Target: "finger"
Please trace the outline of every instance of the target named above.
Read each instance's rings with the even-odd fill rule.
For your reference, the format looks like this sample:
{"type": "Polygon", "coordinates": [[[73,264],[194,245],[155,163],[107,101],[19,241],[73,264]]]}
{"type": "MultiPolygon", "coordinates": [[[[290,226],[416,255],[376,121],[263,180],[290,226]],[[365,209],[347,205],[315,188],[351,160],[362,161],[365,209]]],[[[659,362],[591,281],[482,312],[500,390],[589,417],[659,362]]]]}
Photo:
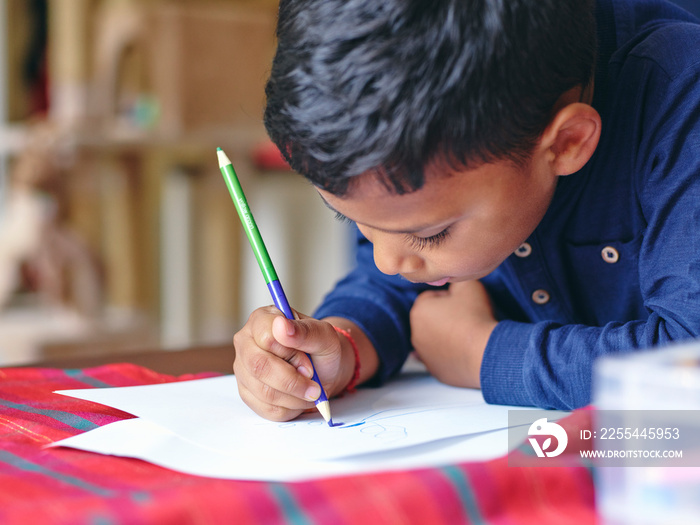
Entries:
{"type": "Polygon", "coordinates": [[[292,321],[281,317],[274,320],[272,326],[272,334],[276,341],[287,347],[291,347],[306,353],[314,355],[327,355],[338,351],[339,345],[338,338],[334,328],[329,323],[323,322],[310,318],[306,318],[292,321]]]}
{"type": "Polygon", "coordinates": [[[285,393],[275,389],[263,383],[253,379],[249,384],[249,390],[252,396],[259,402],[264,405],[277,406],[289,410],[304,410],[311,407],[314,407],[314,403],[285,393]]]}
{"type": "Polygon", "coordinates": [[[252,390],[248,389],[245,385],[239,383],[239,394],[242,400],[257,414],[269,420],[278,421],[287,421],[293,419],[306,410],[308,407],[300,407],[298,408],[268,403],[262,400],[255,395],[252,390]]]}
{"type": "Polygon", "coordinates": [[[297,367],[269,352],[259,351],[252,353],[248,353],[240,358],[240,367],[234,366],[245,382],[249,378],[262,384],[255,389],[260,399],[270,404],[284,404],[291,407],[299,407],[298,403],[292,405],[285,396],[289,396],[298,400],[315,401],[320,395],[320,390],[318,384],[311,380],[311,367],[308,357],[304,356],[305,363],[297,367]]]}
{"type": "Polygon", "coordinates": [[[248,331],[241,330],[234,337],[234,347],[243,347],[248,344],[253,348],[258,348],[268,352],[289,363],[297,370],[308,378],[312,377],[310,360],[304,353],[290,346],[286,346],[275,338],[271,329],[272,324],[276,319],[285,320],[281,312],[274,307],[267,307],[256,310],[249,319],[250,327],[248,331]]]}

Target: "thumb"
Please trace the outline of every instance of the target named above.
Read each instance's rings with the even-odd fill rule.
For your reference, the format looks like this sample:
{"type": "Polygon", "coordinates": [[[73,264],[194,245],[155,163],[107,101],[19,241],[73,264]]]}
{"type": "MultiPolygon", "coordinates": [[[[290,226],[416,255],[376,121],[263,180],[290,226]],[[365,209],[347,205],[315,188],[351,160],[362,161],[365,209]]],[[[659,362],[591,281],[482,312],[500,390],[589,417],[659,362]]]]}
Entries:
{"type": "Polygon", "coordinates": [[[293,348],[307,353],[311,355],[323,356],[338,351],[339,343],[335,330],[329,323],[308,317],[302,319],[290,320],[283,317],[276,317],[272,325],[272,332],[275,339],[281,344],[289,348],[293,348]]]}

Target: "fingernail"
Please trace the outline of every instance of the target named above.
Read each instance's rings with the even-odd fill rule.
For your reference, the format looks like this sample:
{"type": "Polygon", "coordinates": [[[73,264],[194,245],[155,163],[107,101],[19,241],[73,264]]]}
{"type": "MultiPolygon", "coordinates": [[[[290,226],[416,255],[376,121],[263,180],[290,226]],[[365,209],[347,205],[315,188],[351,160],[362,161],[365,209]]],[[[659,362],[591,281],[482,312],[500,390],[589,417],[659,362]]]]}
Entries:
{"type": "Polygon", "coordinates": [[[305,394],[305,399],[309,401],[316,401],[320,396],[320,388],[316,383],[308,388],[305,394]]]}
{"type": "Polygon", "coordinates": [[[310,379],[313,377],[313,373],[306,367],[302,365],[297,368],[297,371],[304,376],[310,379]]]}
{"type": "Polygon", "coordinates": [[[295,333],[296,329],[293,323],[292,323],[288,321],[286,323],[286,331],[289,336],[293,336],[295,333]]]}

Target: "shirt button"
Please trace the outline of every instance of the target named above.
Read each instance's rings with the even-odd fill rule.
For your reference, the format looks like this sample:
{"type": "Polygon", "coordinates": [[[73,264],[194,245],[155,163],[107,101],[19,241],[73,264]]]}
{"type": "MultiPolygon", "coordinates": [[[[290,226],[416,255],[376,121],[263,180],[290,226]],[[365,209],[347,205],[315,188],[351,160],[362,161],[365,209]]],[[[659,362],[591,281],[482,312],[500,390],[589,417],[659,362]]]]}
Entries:
{"type": "Polygon", "coordinates": [[[534,291],[532,295],[532,301],[539,305],[544,305],[550,301],[550,295],[547,291],[542,289],[537,289],[539,290],[534,291]]]}
{"type": "Polygon", "coordinates": [[[610,246],[607,246],[602,249],[601,254],[604,261],[611,264],[618,262],[619,258],[619,252],[614,248],[610,246]]]}
{"type": "Polygon", "coordinates": [[[532,248],[530,244],[526,242],[519,246],[515,252],[515,255],[522,258],[528,257],[532,252],[532,248]]]}

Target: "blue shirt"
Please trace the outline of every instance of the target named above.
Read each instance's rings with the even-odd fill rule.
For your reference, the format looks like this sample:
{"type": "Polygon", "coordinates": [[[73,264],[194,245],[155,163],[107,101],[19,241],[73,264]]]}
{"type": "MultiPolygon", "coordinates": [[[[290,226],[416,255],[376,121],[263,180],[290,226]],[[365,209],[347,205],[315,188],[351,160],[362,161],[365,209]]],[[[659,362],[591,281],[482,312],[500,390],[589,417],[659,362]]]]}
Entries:
{"type": "MultiPolygon", "coordinates": [[[[583,170],[561,178],[547,213],[525,245],[482,281],[489,290],[500,320],[488,342],[481,367],[481,385],[485,399],[492,403],[571,409],[590,403],[592,364],[597,356],[628,352],[700,335],[700,26],[691,15],[662,0],[598,0],[597,7],[599,46],[593,105],[602,117],[603,129],[598,148],[583,170]]],[[[350,319],[365,331],[378,353],[381,366],[372,383],[380,384],[399,370],[411,350],[409,312],[414,299],[428,285],[414,285],[399,277],[382,275],[374,266],[371,243],[357,233],[357,266],[325,299],[315,315],[320,318],[333,315],[350,319]]]]}

